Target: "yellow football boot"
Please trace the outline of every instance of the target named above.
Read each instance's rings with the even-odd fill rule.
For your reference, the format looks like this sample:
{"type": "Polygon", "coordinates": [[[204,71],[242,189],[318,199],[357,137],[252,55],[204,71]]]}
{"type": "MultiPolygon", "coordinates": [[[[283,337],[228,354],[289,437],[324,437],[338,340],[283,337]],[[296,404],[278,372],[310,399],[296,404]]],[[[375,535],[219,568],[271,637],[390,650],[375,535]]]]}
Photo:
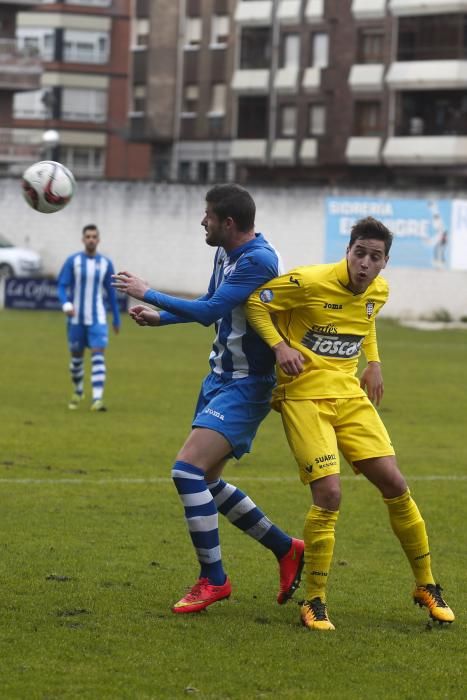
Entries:
{"type": "Polygon", "coordinates": [[[414,603],[422,607],[427,607],[431,618],[440,623],[452,623],[455,617],[453,612],[441,596],[442,587],[438,584],[428,584],[425,586],[420,585],[415,588],[413,595],[414,603]]]}
{"type": "Polygon", "coordinates": [[[329,631],[336,629],[329,619],[327,613],[327,605],[318,597],[316,597],[311,600],[305,600],[301,605],[300,613],[302,625],[309,629],[314,630],[318,630],[329,631]]]}

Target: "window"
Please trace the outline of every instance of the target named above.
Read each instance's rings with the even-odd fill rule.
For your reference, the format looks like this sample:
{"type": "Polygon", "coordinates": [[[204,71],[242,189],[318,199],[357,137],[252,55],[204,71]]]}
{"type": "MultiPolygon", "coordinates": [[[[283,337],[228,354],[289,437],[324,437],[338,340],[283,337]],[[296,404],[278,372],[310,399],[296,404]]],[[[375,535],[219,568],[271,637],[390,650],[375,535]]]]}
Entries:
{"type": "Polygon", "coordinates": [[[216,161],[214,165],[214,181],[218,183],[226,182],[227,178],[227,163],[224,161],[216,161]]]}
{"type": "Polygon", "coordinates": [[[315,67],[324,68],[328,66],[329,39],[327,33],[316,33],[312,35],[311,50],[311,66],[315,67]]]}
{"type": "Polygon", "coordinates": [[[147,46],[149,42],[150,26],[150,22],[148,18],[139,18],[134,21],[132,29],[133,29],[133,45],[141,47],[147,46]]]}
{"type": "Polygon", "coordinates": [[[104,152],[101,148],[81,146],[60,146],[60,156],[63,163],[66,167],[70,168],[75,175],[88,176],[102,176],[104,168],[104,152]]]}
{"type": "Polygon", "coordinates": [[[453,14],[419,16],[415,17],[401,17],[399,21],[398,44],[398,53],[397,57],[399,61],[422,60],[467,59],[467,44],[465,40],[467,36],[467,14],[453,14]]]}
{"type": "Polygon", "coordinates": [[[324,104],[311,104],[309,107],[309,112],[308,131],[309,135],[316,136],[320,136],[325,134],[326,122],[326,112],[324,104]]]}
{"type": "Polygon", "coordinates": [[[51,111],[48,107],[44,98],[46,91],[42,90],[37,90],[35,91],[23,92],[15,93],[13,97],[13,115],[15,119],[42,119],[51,118],[51,111]]]}
{"type": "Polygon", "coordinates": [[[264,96],[244,96],[238,98],[238,138],[243,139],[263,139],[267,138],[268,132],[268,97],[264,96]]]}
{"type": "Polygon", "coordinates": [[[209,167],[209,163],[206,161],[200,161],[197,165],[197,181],[200,183],[206,183],[208,180],[209,167]]]}
{"type": "Polygon", "coordinates": [[[92,122],[105,122],[107,115],[107,92],[103,90],[68,88],[62,88],[62,95],[61,117],[65,120],[92,122]]]}
{"type": "Polygon", "coordinates": [[[428,136],[437,135],[467,135],[467,96],[465,90],[431,90],[425,91],[402,92],[397,98],[397,112],[396,135],[405,135],[418,136],[423,134],[428,136]]]}
{"type": "Polygon", "coordinates": [[[102,64],[108,62],[109,52],[109,38],[107,33],[87,31],[70,30],[66,29],[64,32],[64,61],[69,62],[76,62],[102,64]]]}
{"type": "Polygon", "coordinates": [[[382,63],[384,60],[383,52],[384,44],[384,35],[380,32],[369,30],[362,30],[359,35],[358,58],[358,62],[363,64],[382,63]]]}
{"type": "Polygon", "coordinates": [[[28,50],[34,53],[38,53],[46,61],[51,61],[54,59],[55,43],[55,37],[54,30],[50,28],[28,27],[17,28],[16,34],[19,48],[28,50]]]}
{"type": "Polygon", "coordinates": [[[240,65],[240,69],[265,69],[270,67],[271,49],[271,33],[269,27],[244,27],[241,34],[240,65]]]}
{"type": "Polygon", "coordinates": [[[281,63],[281,67],[288,67],[286,68],[298,67],[300,63],[300,39],[298,34],[285,34],[283,37],[281,63]]]}
{"type": "Polygon", "coordinates": [[[185,48],[197,48],[201,45],[202,29],[202,21],[201,17],[185,17],[185,48]]]}
{"type": "Polygon", "coordinates": [[[380,102],[374,101],[362,101],[355,104],[355,114],[354,133],[358,136],[380,136],[382,132],[381,129],[381,106],[380,102]]]}
{"type": "Polygon", "coordinates": [[[144,113],[146,109],[146,96],[147,94],[146,85],[143,84],[139,85],[134,85],[133,88],[133,107],[132,105],[133,112],[140,112],[144,113]]]}
{"type": "Polygon", "coordinates": [[[295,105],[282,105],[280,109],[280,122],[279,129],[281,137],[293,137],[296,135],[297,119],[297,109],[295,105]]]}
{"type": "Polygon", "coordinates": [[[178,178],[180,182],[189,182],[191,179],[191,163],[187,161],[180,161],[178,165],[178,178]]]}
{"type": "Polygon", "coordinates": [[[215,114],[224,115],[226,110],[226,85],[222,83],[217,83],[212,85],[211,96],[210,113],[215,114]]]}
{"type": "Polygon", "coordinates": [[[215,15],[212,17],[211,30],[211,46],[225,46],[228,40],[229,32],[229,15],[215,15]]]}
{"type": "Polygon", "coordinates": [[[183,107],[182,111],[186,114],[195,114],[198,108],[199,94],[199,86],[195,84],[185,85],[184,88],[183,103],[183,107]]]}

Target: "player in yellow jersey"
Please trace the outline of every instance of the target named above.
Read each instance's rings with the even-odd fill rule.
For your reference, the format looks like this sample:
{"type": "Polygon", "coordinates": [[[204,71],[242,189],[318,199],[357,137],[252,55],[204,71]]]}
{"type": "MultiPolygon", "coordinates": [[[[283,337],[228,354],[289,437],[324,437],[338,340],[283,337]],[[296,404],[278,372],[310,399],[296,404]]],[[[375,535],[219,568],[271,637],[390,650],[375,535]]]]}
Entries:
{"type": "Polygon", "coordinates": [[[393,234],[379,221],[369,217],[359,221],[353,226],[345,258],[338,263],[300,267],[265,284],[252,294],[247,304],[248,321],[276,354],[278,384],[273,393],[272,405],[281,415],[288,442],[297,461],[302,482],[311,486],[312,504],[306,517],[304,529],[305,551],[306,599],[301,607],[301,621],[308,629],[327,630],[335,629],[327,614],[326,587],[335,541],[335,529],[341,498],[339,449],[356,473],[360,472],[379,489],[388,508],[390,523],[408,559],[415,578],[414,602],[427,607],[432,618],[440,622],[453,622],[454,614],[441,596],[441,588],[433,578],[425,524],[398,467],[390,438],[373,404],[378,405],[383,395],[383,383],[376,339],[375,319],[388,297],[388,284],[379,274],[388,261],[393,234]],[[363,348],[368,363],[359,381],[356,375],[359,355],[363,348]]]}

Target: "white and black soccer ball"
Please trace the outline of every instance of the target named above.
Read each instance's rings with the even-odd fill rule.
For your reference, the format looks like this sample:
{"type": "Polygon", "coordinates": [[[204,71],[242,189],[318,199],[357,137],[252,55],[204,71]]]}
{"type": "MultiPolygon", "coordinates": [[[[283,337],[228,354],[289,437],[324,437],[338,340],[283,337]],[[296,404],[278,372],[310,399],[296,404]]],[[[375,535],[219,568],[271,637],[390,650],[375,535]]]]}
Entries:
{"type": "Polygon", "coordinates": [[[74,177],[70,170],[60,163],[53,161],[40,161],[26,169],[22,177],[22,189],[24,198],[29,205],[35,210],[42,213],[50,214],[61,210],[69,203],[73,196],[76,185],[74,177]]]}

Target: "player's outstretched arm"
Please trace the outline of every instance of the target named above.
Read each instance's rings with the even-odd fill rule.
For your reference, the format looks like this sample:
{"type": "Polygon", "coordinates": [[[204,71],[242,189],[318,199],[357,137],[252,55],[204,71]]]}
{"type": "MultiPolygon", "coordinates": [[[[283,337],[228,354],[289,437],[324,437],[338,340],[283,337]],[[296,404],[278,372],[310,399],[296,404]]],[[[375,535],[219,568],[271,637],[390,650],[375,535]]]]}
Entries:
{"type": "Polygon", "coordinates": [[[140,326],[160,326],[160,315],[158,311],[149,308],[143,305],[137,305],[130,308],[129,313],[130,317],[140,326]]]}

